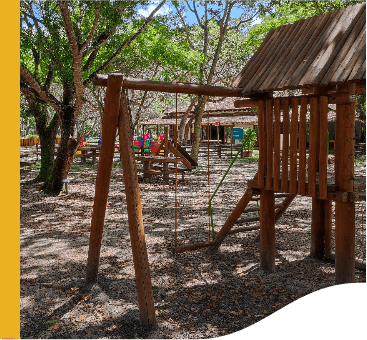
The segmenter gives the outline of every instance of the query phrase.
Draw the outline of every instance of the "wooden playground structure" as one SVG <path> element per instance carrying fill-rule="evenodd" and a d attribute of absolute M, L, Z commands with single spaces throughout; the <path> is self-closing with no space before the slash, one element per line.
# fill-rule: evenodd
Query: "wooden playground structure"
<path fill-rule="evenodd" d="M 365 186 L 358 184 L 354 174 L 354 144 L 355 94 L 365 93 L 365 4 L 358 4 L 341 10 L 302 20 L 270 31 L 257 51 L 234 81 L 232 88 L 204 85 L 161 82 L 135 79 L 124 79 L 122 74 L 98 75 L 95 80 L 96 85 L 107 86 L 105 110 L 102 129 L 103 142 L 101 146 L 90 235 L 86 282 L 92 282 L 97 280 L 102 235 L 111 173 L 116 130 L 118 129 L 126 196 L 129 227 L 136 278 L 140 314 L 143 325 L 156 323 L 150 272 L 145 241 L 137 172 L 125 89 L 130 89 L 215 96 L 244 97 L 234 103 L 238 107 L 257 107 L 259 128 L 259 152 L 258 173 L 248 184 L 248 188 L 214 239 L 204 243 L 184 246 L 180 251 L 209 247 L 213 250 L 218 248 L 255 194 L 260 196 L 260 265 L 263 270 L 275 271 L 275 223 L 297 195 L 312 197 L 311 245 L 311 256 L 319 258 L 331 255 L 331 230 L 332 202 L 335 201 L 335 266 L 336 284 L 355 282 L 355 201 L 365 198 Z M 331 103 L 336 105 L 335 167 L 333 172 L 328 172 L 327 135 L 327 117 L 328 107 Z M 303 89 L 303 96 L 274 98 L 274 92 L 288 89 Z M 276 197 L 284 197 L 283 203 L 278 206 L 274 204 Z M 308 131 L 309 135 L 308 158 L 306 152 L 306 135 Z M 180 161 L 180 156 L 175 153 L 176 162 Z M 307 128 L 307 114 L 310 122 Z"/>

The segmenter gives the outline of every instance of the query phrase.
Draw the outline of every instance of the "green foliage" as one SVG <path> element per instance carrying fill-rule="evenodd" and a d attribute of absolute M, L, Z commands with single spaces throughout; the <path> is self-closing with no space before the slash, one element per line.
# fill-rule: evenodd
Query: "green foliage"
<path fill-rule="evenodd" d="M 28 138 L 39 138 L 39 135 L 37 134 L 29 134 L 25 137 Z"/>
<path fill-rule="evenodd" d="M 243 145 L 245 150 L 249 151 L 253 151 L 254 149 L 255 144 L 257 140 L 257 133 L 256 135 L 257 129 L 252 130 L 250 129 L 244 129 L 243 134 L 244 132 L 243 138 L 241 141 Z"/>

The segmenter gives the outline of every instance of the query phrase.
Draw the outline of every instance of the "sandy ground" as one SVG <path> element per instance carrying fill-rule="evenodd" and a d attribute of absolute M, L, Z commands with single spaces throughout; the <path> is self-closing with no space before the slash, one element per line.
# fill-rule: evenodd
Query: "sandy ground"
<path fill-rule="evenodd" d="M 69 175 L 73 179 L 68 196 L 63 192 L 57 197 L 49 197 L 38 190 L 39 185 L 24 183 L 36 176 L 37 170 L 21 174 L 21 338 L 210 338 L 233 333 L 259 321 L 290 303 L 317 290 L 334 285 L 335 273 L 334 263 L 314 259 L 309 256 L 310 240 L 311 198 L 297 196 L 276 227 L 276 273 L 265 273 L 259 267 L 259 229 L 231 235 L 226 238 L 218 253 L 212 254 L 203 249 L 174 255 L 175 233 L 175 186 L 174 175 L 167 185 L 159 178 L 153 178 L 151 182 L 139 177 L 146 241 L 150 265 L 157 321 L 156 326 L 142 326 L 140 322 L 127 216 L 122 170 L 119 166 L 113 168 L 102 245 L 98 283 L 88 286 L 84 284 L 97 166 L 83 165 L 76 161 Z M 177 194 L 177 245 L 208 241 L 208 214 L 207 158 L 201 158 L 198 169 L 186 174 L 184 181 L 179 174 Z M 245 190 L 247 180 L 252 179 L 257 170 L 257 162 L 237 161 L 213 200 L 213 218 L 217 233 Z M 356 258 L 366 261 L 365 227 L 365 201 L 356 204 Z M 230 162 L 230 158 L 210 156 L 210 193 L 214 191 Z M 365 270 L 356 269 L 356 282 L 366 282 Z M 356 173 L 364 174 L 365 166 L 356 166 Z"/>

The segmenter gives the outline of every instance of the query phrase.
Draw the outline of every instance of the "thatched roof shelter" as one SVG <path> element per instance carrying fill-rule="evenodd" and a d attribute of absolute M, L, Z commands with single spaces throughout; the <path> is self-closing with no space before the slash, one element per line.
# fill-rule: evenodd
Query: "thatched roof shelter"
<path fill-rule="evenodd" d="M 209 125 L 214 125 L 218 122 L 221 126 L 225 125 L 230 126 L 245 123 L 257 124 L 257 115 L 256 110 L 249 108 L 234 108 L 234 98 L 228 97 L 224 99 L 216 102 L 207 102 L 205 106 L 202 125 L 208 125 L 208 113 L 209 115 Z M 148 120 L 141 123 L 141 125 L 176 125 L 176 109 L 172 109 L 165 111 L 163 117 Z M 181 119 L 188 109 L 188 105 L 178 107 L 177 112 L 178 124 L 180 124 Z"/>

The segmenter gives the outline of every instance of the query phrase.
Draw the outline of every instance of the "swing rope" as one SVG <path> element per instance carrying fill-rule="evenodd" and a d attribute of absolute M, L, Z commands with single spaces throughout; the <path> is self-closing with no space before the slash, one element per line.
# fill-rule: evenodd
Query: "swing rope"
<path fill-rule="evenodd" d="M 210 155 L 209 142 L 209 138 L 210 134 L 209 131 L 210 127 L 209 116 L 209 111 L 208 109 L 207 116 L 208 124 L 207 148 L 207 153 L 208 179 L 208 241 L 210 241 L 210 237 L 211 215 L 210 196 L 210 158 L 209 153 Z"/>
<path fill-rule="evenodd" d="M 177 248 L 177 169 L 178 161 L 176 156 L 175 167 L 175 248 Z M 174 137 L 175 139 L 175 147 L 177 150 L 177 136 L 178 132 L 177 130 L 178 124 L 177 113 L 178 109 L 177 104 L 177 92 L 176 94 L 176 121 Z"/>

